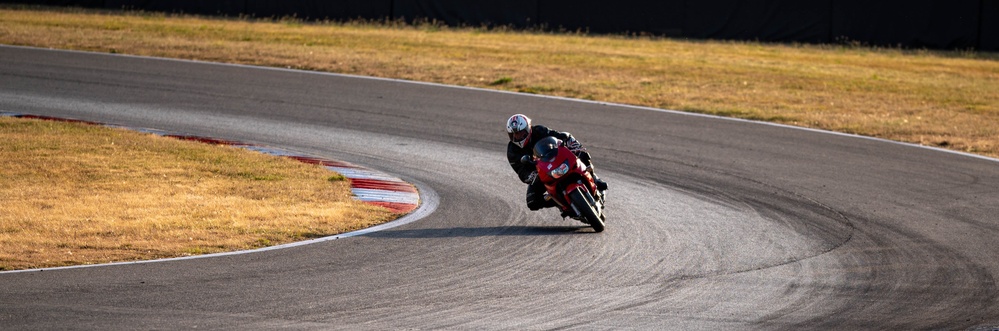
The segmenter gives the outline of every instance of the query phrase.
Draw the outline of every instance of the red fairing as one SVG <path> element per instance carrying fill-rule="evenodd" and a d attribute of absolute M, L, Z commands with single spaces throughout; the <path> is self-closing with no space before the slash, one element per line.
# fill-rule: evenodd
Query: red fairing
<path fill-rule="evenodd" d="M 555 199 L 562 210 L 567 210 L 569 203 L 568 192 L 572 192 L 576 188 L 581 186 L 591 193 L 596 191 L 595 183 L 583 162 L 567 148 L 564 146 L 559 146 L 557 156 L 550 162 L 546 162 L 542 160 L 537 160 L 536 166 L 538 171 L 538 177 L 544 184 L 549 195 Z M 559 182 L 570 180 L 573 181 L 562 185 L 561 192 L 558 192 L 559 188 Z"/>

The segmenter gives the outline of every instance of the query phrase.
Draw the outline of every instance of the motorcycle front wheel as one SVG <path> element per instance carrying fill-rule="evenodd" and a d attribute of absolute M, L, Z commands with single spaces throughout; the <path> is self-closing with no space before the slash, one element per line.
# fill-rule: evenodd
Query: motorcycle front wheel
<path fill-rule="evenodd" d="M 605 224 L 601 217 L 597 213 L 595 200 L 589 192 L 580 188 L 578 188 L 568 194 L 572 204 L 578 214 L 586 220 L 586 222 L 592 226 L 595 232 L 602 232 L 605 228 Z"/>

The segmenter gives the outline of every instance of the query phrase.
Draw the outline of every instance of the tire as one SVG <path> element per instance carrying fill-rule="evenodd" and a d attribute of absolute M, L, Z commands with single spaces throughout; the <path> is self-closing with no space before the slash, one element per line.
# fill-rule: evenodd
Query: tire
<path fill-rule="evenodd" d="M 590 193 L 580 188 L 578 188 L 569 194 L 571 202 L 575 209 L 577 209 L 580 216 L 584 218 L 588 224 L 592 226 L 595 232 L 602 232 L 605 228 L 605 224 L 601 217 L 597 215 L 594 199 Z"/>

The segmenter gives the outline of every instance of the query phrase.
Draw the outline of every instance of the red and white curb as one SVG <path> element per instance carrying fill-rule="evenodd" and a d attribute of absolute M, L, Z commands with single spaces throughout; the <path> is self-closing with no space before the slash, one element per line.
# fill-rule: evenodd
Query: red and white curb
<path fill-rule="evenodd" d="M 326 159 L 269 147 L 228 140 L 190 135 L 177 134 L 155 129 L 130 127 L 73 119 L 5 112 L 0 112 L 0 116 L 81 123 L 126 129 L 186 140 L 237 147 L 272 155 L 287 157 L 306 163 L 319 165 L 331 171 L 337 172 L 350 180 L 351 190 L 355 198 L 366 203 L 383 207 L 396 213 L 405 214 L 414 211 L 420 204 L 420 195 L 415 186 L 398 178 L 385 173 L 342 161 Z"/>
<path fill-rule="evenodd" d="M 381 172 L 369 169 L 345 162 L 298 155 L 285 155 L 289 157 L 305 163 L 318 164 L 332 171 L 339 173 L 350 180 L 352 192 L 357 199 L 367 203 L 384 207 L 397 213 L 407 213 L 417 208 L 420 202 L 420 196 L 415 186 L 411 184 Z"/>

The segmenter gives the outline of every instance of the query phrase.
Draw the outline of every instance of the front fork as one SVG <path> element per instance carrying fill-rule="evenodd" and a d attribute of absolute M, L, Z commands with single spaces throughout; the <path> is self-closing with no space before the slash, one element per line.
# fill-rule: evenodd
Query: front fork
<path fill-rule="evenodd" d="M 578 217 L 579 215 L 578 211 L 574 210 L 573 206 L 568 206 L 558 199 L 556 199 L 550 195 L 550 193 L 546 190 L 543 195 L 543 197 L 546 201 L 549 200 L 553 200 L 559 207 L 561 211 L 567 212 L 571 211 L 574 218 Z M 583 184 L 578 184 L 576 185 L 572 185 L 566 188 L 565 192 L 570 192 L 578 188 L 582 188 L 588 192 L 589 192 L 587 185 Z M 592 197 L 601 205 L 599 206 L 601 211 L 603 208 L 603 192 L 597 191 L 597 195 Z"/>

